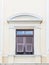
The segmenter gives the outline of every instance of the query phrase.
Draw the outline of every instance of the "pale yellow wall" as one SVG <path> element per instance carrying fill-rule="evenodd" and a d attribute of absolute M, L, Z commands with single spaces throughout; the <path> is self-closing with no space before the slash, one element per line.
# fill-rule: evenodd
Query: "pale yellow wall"
<path fill-rule="evenodd" d="M 13 64 L 14 61 L 17 62 L 22 62 L 23 59 L 23 62 L 33 62 L 34 63 L 35 62 L 39 63 L 37 62 L 41 63 L 41 55 L 40 57 L 41 53 L 41 24 L 39 24 L 33 23 L 35 24 L 30 23 L 26 24 L 28 23 L 23 22 L 23 24 L 14 23 L 12 24 L 13 23 L 8 23 L 8 28 L 7 26 L 8 32 L 8 38 L 7 43 L 8 41 L 7 48 L 5 44 L 4 53 L 5 57 L 3 59 L 3 63 L 4 61 L 7 62 L 5 61 L 10 62 L 12 62 Z M 12 59 L 12 57 L 14 57 L 15 56 L 15 43 L 14 39 L 15 41 L 15 30 L 18 29 L 34 29 L 34 35 L 35 33 L 34 40 L 35 38 L 34 42 L 35 46 L 34 44 L 35 48 L 34 46 L 35 52 L 34 50 L 34 55 L 30 56 L 31 57 L 27 56 L 26 57 L 24 56 L 17 56 L 16 55 L 15 60 L 13 59 L 13 60 L 10 59 Z M 28 58 L 27 61 L 24 60 L 27 58 Z M 11 57 L 12 56 L 10 55 L 14 55 L 14 56 L 13 56 Z M 24 26 L 21 25 L 25 24 L 24 25 Z M 35 60 L 36 61 L 33 60 L 34 58 Z M 19 23 L 20 23 L 20 22 L 19 21 Z M 12 27 L 11 28 L 11 26 L 12 26 Z M 7 30 L 6 31 L 7 33 Z M 6 39 L 7 39 L 7 38 L 6 37 Z M 6 40 L 5 39 L 5 41 L 6 41 Z M 12 46 L 11 47 L 11 45 L 12 45 Z M 6 49 L 5 50 L 5 48 L 6 48 Z M 7 56 L 7 57 L 6 58 L 6 56 Z M 23 57 L 23 58 L 22 59 L 22 57 Z M 11 60 L 11 61 L 9 61 L 10 60 Z M 21 60 L 22 61 L 20 61 L 20 60 Z"/>
<path fill-rule="evenodd" d="M 43 47 L 42 50 L 42 54 L 45 54 L 46 49 L 45 51 L 46 47 L 45 46 L 45 27 L 46 17 L 45 19 L 46 15 L 46 0 L 36 0 L 38 1 L 34 0 L 28 0 L 30 1 L 26 0 L 20 0 L 22 1 L 16 0 L 5 0 L 4 3 L 4 20 L 5 18 L 4 25 L 4 48 L 5 50 L 8 45 L 8 26 L 7 19 L 8 17 L 13 15 L 14 14 L 18 12 L 19 13 L 25 12 L 29 13 L 27 12 L 31 13 L 42 16 L 43 20 L 43 23 L 41 24 L 42 28 L 41 33 L 41 47 Z M 8 48 L 7 47 L 7 49 L 8 49 Z"/>
<path fill-rule="evenodd" d="M 10 46 L 9 45 L 9 34 L 8 25 L 7 21 L 8 17 L 12 16 L 13 14 L 20 13 L 32 13 L 37 15 L 42 16 L 43 21 L 41 25 L 41 54 L 44 55 L 46 54 L 46 47 L 45 34 L 45 30 L 46 16 L 46 0 L 5 0 L 3 1 L 4 9 L 4 14 L 3 18 L 4 16 L 3 29 L 3 33 L 4 31 L 3 36 L 3 55 L 6 55 L 10 52 L 8 51 Z M 10 47 L 10 49 L 11 49 L 11 48 Z"/>

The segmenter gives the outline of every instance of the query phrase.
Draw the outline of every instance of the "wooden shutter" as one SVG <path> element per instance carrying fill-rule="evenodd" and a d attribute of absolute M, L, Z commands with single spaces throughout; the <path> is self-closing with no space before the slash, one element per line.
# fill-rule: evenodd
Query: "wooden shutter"
<path fill-rule="evenodd" d="M 19 54 L 23 53 L 24 54 L 28 54 L 26 53 L 30 54 L 33 53 L 34 49 L 34 44 L 33 46 L 34 42 L 33 43 L 34 39 L 33 30 L 19 30 L 21 31 L 17 30 L 16 34 L 17 32 L 16 39 L 16 53 L 17 51 L 16 55 L 18 53 Z"/>
<path fill-rule="evenodd" d="M 23 46 L 20 42 L 20 44 L 17 44 L 17 52 L 24 52 L 24 44 Z"/>
<path fill-rule="evenodd" d="M 24 52 L 24 46 L 23 41 L 23 37 L 19 37 L 15 38 L 17 39 L 16 47 L 16 51 L 17 53 L 21 53 Z"/>
<path fill-rule="evenodd" d="M 27 53 L 33 52 L 33 48 L 34 50 L 33 45 L 33 37 L 26 37 L 25 40 L 26 38 L 25 48 L 25 52 L 29 52 Z"/>

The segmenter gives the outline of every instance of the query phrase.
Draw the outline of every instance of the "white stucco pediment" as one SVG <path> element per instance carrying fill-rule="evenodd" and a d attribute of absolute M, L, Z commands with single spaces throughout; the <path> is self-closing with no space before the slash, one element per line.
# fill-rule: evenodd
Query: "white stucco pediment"
<path fill-rule="evenodd" d="M 24 22 L 22 21 L 27 22 L 31 22 L 29 21 L 33 22 L 37 22 L 41 23 L 42 22 L 42 18 L 39 16 L 34 15 L 30 14 L 26 14 L 22 13 L 24 14 L 17 14 L 14 16 L 11 17 L 6 21 L 11 22 Z"/>

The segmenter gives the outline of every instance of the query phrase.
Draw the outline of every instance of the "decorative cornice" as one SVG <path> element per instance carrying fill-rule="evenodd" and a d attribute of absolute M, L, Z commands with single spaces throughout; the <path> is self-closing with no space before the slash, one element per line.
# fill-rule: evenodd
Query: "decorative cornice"
<path fill-rule="evenodd" d="M 21 14 L 17 14 L 14 16 L 10 17 L 7 21 L 8 23 L 11 22 L 37 22 L 42 23 L 42 18 L 39 16 L 38 16 L 31 14 L 25 13 L 27 14 L 23 13 Z"/>

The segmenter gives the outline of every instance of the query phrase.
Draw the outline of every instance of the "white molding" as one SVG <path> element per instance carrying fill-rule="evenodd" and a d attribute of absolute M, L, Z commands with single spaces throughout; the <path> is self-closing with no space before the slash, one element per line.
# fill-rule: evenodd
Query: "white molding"
<path fill-rule="evenodd" d="M 11 41 L 13 39 L 14 41 L 13 45 L 15 45 L 15 38 L 16 40 L 15 35 L 16 33 L 15 32 L 17 25 L 15 26 L 14 24 L 10 24 L 12 25 L 9 25 L 9 29 L 10 33 L 9 32 L 11 39 L 10 37 Z M 38 28 L 35 24 L 34 29 L 36 32 L 34 33 L 40 33 L 40 29 L 41 29 L 39 25 Z M 37 55 L 40 54 L 38 55 L 42 54 L 38 52 L 38 48 L 36 52 L 36 49 L 37 47 L 36 46 L 34 47 L 35 51 L 34 51 L 36 56 Z M 35 38 L 34 36 L 34 41 L 35 43 L 34 42 L 35 46 L 37 43 L 35 42 L 36 38 L 40 37 L 39 36 Z M 12 53 L 7 55 L 11 55 L 12 54 L 13 56 L 12 52 L 11 52 Z M 30 26 L 26 24 L 25 26 Z M 12 34 L 14 38 L 11 37 Z M 14 53 L 15 53 L 15 49 L 13 52 Z M 36 35 L 38 34 L 34 35 L 35 36 L 38 36 Z M 21 26 L 23 27 L 22 24 Z M 19 24 L 19 26 L 20 26 L 20 25 Z M 32 27 L 33 27 L 33 26 L 32 25 Z M 38 40 L 38 39 L 37 38 L 37 40 Z M 11 42 L 11 43 L 12 43 L 13 42 Z M 39 44 L 39 43 L 38 42 L 38 44 Z M 35 47 L 36 47 L 36 48 L 35 49 Z M 31 54 L 31 56 L 32 56 L 32 55 Z M 33 54 L 33 56 L 34 56 L 34 55 Z"/>
<path fill-rule="evenodd" d="M 19 25 L 18 24 L 10 23 L 10 24 L 8 24 L 8 28 L 9 28 L 9 30 L 11 30 L 12 31 L 12 28 L 13 30 L 16 30 L 17 27 L 17 25 L 18 27 L 23 27 L 24 26 L 28 27 L 28 26 L 32 26 L 34 30 L 35 29 L 37 31 L 37 33 L 40 33 L 40 31 L 39 30 L 41 30 L 41 24 L 31 24 L 31 23 L 30 24 L 19 24 Z M 13 38 L 11 37 L 11 39 L 14 39 L 14 42 L 13 45 L 15 45 L 15 38 Z M 38 55 L 38 49 L 37 49 L 37 54 L 36 54 L 36 50 L 35 50 L 35 55 Z M 10 34 L 14 34 L 15 35 L 13 32 L 10 32 Z M 39 56 L 41 53 L 39 53 Z M 14 35 L 13 37 L 15 37 Z M 35 43 L 35 45 L 37 44 Z M 9 53 L 8 55 L 10 55 Z M 11 35 L 10 36 L 11 36 Z M 37 38 L 37 37 L 36 37 Z M 37 39 L 38 40 L 38 39 Z M 35 40 L 34 40 L 35 41 Z M 36 47 L 37 48 L 37 47 Z M 12 52 L 11 53 L 12 53 Z M 14 53 L 14 52 L 13 52 Z M 12 54 L 13 55 L 13 54 Z"/>
<path fill-rule="evenodd" d="M 47 4 L 46 8 L 47 6 L 46 11 L 46 50 L 47 52 L 45 53 L 49 54 L 49 0 L 47 0 L 46 4 Z"/>
<path fill-rule="evenodd" d="M 11 16 L 6 20 L 9 20 L 18 16 L 22 15 L 26 15 L 39 18 L 41 21 L 42 19 L 42 17 L 38 15 L 36 15 L 32 13 L 16 13 L 16 14 Z"/>
<path fill-rule="evenodd" d="M 19 27 L 24 27 L 31 26 L 35 29 L 36 28 L 37 29 L 41 29 L 41 25 L 39 24 L 18 24 L 20 25 L 16 24 L 9 24 L 9 29 L 16 29 L 17 25 Z"/>
<path fill-rule="evenodd" d="M 22 22 L 20 21 L 25 22 L 23 21 L 29 22 L 27 21 L 31 22 L 29 21 L 34 22 L 40 22 L 41 24 L 42 20 L 42 17 L 29 13 L 17 13 L 17 14 L 8 18 L 7 20 L 8 24 L 10 22 L 20 22 L 18 21 Z M 18 19 L 20 17 L 22 17 L 26 18 L 23 16 L 27 16 L 28 19 L 23 19 L 24 18 L 20 19 L 22 18 Z M 29 19 L 30 17 L 32 19 Z M 28 18 L 28 17 L 29 17 L 29 18 Z"/>

